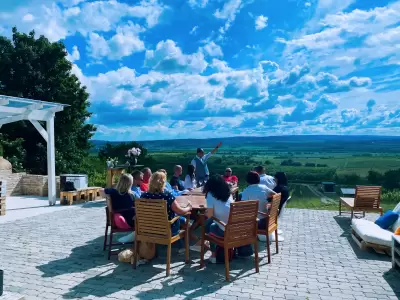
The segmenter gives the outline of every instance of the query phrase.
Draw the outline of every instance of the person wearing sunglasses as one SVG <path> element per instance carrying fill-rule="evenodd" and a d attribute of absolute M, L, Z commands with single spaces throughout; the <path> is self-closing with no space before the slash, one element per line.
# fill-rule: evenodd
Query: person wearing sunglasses
<path fill-rule="evenodd" d="M 233 175 L 232 174 L 232 169 L 230 168 L 226 168 L 225 173 L 223 176 L 223 178 L 227 183 L 232 185 L 235 186 L 238 184 L 238 180 L 237 176 Z"/>

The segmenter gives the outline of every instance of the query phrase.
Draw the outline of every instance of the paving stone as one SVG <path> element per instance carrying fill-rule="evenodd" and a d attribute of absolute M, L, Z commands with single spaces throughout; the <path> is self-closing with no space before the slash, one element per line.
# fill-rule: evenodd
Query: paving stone
<path fill-rule="evenodd" d="M 165 299 L 254 299 L 277 300 L 301 299 L 305 300 L 338 299 L 400 299 L 400 272 L 391 270 L 390 258 L 368 251 L 360 251 L 351 240 L 349 218 L 336 216 L 336 212 L 293 209 L 288 209 L 280 225 L 286 240 L 279 244 L 279 254 L 275 253 L 274 245 L 272 245 L 272 264 L 266 264 L 266 243 L 260 243 L 260 274 L 254 272 L 252 259 L 234 260 L 231 264 L 231 284 L 224 281 L 224 265 L 207 265 L 204 270 L 199 271 L 199 253 L 191 252 L 191 265 L 185 266 L 182 257 L 174 254 L 171 263 L 172 273 L 169 278 L 165 277 L 165 247 L 158 247 L 159 256 L 148 265 L 141 265 L 134 271 L 129 264 L 119 263 L 114 255 L 109 262 L 103 249 L 104 227 L 105 223 L 104 202 L 98 202 L 88 206 L 76 207 L 30 217 L 0 224 L 0 265 L 4 272 L 4 293 L 26 296 L 24 299 Z M 366 218 L 375 219 L 376 215 L 368 213 Z"/>

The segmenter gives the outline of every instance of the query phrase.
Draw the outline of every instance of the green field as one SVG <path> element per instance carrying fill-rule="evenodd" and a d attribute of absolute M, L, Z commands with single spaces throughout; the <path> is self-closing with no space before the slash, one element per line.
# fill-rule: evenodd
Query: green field
<path fill-rule="evenodd" d="M 148 151 L 147 156 L 139 160 L 139 163 L 150 167 L 153 171 L 162 168 L 171 176 L 175 165 L 182 165 L 185 174 L 187 166 L 193 158 L 197 147 L 204 147 L 206 151 L 210 150 L 222 139 L 223 145 L 216 154 L 209 159 L 208 164 L 211 174 L 223 174 L 226 167 L 232 168 L 233 172 L 239 179 L 239 186 L 242 191 L 246 186 L 245 177 L 248 171 L 259 165 L 265 166 L 268 174 L 272 175 L 278 171 L 284 171 L 288 176 L 292 198 L 288 207 L 336 210 L 338 206 L 339 194 L 326 196 L 333 200 L 331 202 L 321 201 L 321 195 L 313 193 L 305 184 L 311 186 L 314 191 L 319 189 L 317 185 L 323 181 L 333 181 L 337 183 L 337 187 L 352 187 L 365 184 L 382 184 L 378 182 L 372 182 L 367 176 L 370 171 L 375 171 L 383 174 L 390 170 L 400 170 L 400 141 L 400 137 L 336 136 L 293 136 L 283 137 L 248 138 L 238 137 L 219 139 L 196 140 L 152 141 L 141 143 Z M 98 140 L 89 161 L 89 165 L 94 166 L 93 173 L 88 175 L 91 183 L 97 186 L 105 183 L 105 163 L 97 158 L 97 152 L 105 143 Z M 382 205 L 385 209 L 392 208 L 400 201 L 400 192 L 390 193 L 385 190 Z M 393 179 L 391 185 L 400 190 L 400 171 L 395 174 L 391 174 L 388 179 Z M 125 153 L 121 153 L 121 162 L 124 158 Z"/>

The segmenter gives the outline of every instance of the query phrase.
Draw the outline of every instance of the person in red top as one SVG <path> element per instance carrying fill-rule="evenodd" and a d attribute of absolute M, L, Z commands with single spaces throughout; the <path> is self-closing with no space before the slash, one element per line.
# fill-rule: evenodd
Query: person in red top
<path fill-rule="evenodd" d="M 150 168 L 147 167 L 142 170 L 143 176 L 143 180 L 140 185 L 140 187 L 141 191 L 146 192 L 148 191 L 149 187 L 149 181 L 152 174 L 152 172 Z"/>
<path fill-rule="evenodd" d="M 223 177 L 226 182 L 231 184 L 233 185 L 237 185 L 238 183 L 238 178 L 236 176 L 232 175 L 232 171 L 231 168 L 227 168 L 225 171 L 225 175 Z"/>

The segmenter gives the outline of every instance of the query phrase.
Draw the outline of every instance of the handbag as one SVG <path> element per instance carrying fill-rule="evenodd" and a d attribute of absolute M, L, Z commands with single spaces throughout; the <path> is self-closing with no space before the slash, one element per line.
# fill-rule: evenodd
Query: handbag
<path fill-rule="evenodd" d="M 138 249 L 139 247 L 138 254 L 139 258 L 150 260 L 154 258 L 156 254 L 156 245 L 155 243 L 145 242 L 139 242 Z"/>

